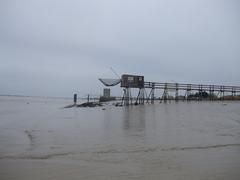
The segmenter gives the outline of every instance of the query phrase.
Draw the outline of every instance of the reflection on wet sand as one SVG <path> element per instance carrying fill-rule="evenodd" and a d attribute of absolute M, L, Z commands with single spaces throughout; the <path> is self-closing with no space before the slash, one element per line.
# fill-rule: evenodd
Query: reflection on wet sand
<path fill-rule="evenodd" d="M 145 120 L 146 122 L 145 113 L 145 109 L 143 105 L 141 105 L 137 108 L 131 107 L 124 107 L 123 114 L 124 114 L 123 121 L 123 129 L 127 131 L 128 132 L 143 132 L 144 134 L 145 128 L 145 124 L 146 126 Z"/>

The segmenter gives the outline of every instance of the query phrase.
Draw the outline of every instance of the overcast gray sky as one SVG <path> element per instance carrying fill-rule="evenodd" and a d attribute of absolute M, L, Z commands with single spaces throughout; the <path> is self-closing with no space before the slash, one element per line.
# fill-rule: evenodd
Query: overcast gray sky
<path fill-rule="evenodd" d="M 97 79 L 99 77 L 116 78 L 109 68 L 113 67 L 119 74 L 127 73 L 144 75 L 146 80 L 150 81 L 165 82 L 219 84 L 240 85 L 240 0 L 235 0 L 0 0 L 0 94 L 15 94 L 49 96 L 71 96 L 75 92 L 84 95 L 88 93 L 95 94 L 101 94 L 103 86 Z M 118 88 L 114 88 L 114 92 L 118 93 Z"/>

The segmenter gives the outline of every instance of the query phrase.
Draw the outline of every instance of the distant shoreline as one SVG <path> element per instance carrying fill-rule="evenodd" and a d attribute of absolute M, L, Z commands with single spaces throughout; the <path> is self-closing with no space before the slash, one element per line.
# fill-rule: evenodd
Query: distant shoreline
<path fill-rule="evenodd" d="M 14 95 L 0 94 L 1 97 L 23 97 L 38 98 L 46 98 L 61 99 L 73 99 L 70 97 L 60 97 L 46 96 L 37 96 L 23 95 Z"/>

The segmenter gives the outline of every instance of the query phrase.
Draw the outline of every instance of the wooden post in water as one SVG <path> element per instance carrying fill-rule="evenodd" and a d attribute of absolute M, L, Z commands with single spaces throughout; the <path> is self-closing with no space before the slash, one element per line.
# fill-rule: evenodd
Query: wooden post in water
<path fill-rule="evenodd" d="M 77 101 L 77 94 L 74 94 L 73 100 L 75 105 L 76 105 Z"/>

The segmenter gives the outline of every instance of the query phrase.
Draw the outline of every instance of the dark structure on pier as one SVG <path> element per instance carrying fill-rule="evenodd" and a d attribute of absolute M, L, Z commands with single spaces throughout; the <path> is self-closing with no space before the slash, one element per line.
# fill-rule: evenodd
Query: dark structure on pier
<path fill-rule="evenodd" d="M 132 101 L 133 99 L 131 95 L 131 88 L 138 88 L 139 90 L 139 91 L 135 104 L 140 103 L 140 104 L 144 104 L 144 76 L 131 75 L 123 74 L 121 78 L 121 87 L 125 88 L 124 89 L 124 92 L 122 100 L 123 104 L 127 106 L 130 104 L 132 104 Z"/>
<path fill-rule="evenodd" d="M 203 100 L 223 100 L 227 95 L 233 99 L 240 91 L 240 86 L 234 86 L 214 85 L 192 84 L 168 83 L 148 82 L 144 81 L 144 76 L 124 74 L 119 80 L 123 89 L 122 104 L 127 106 L 131 104 L 144 104 L 145 102 L 153 104 L 155 100 L 159 100 L 161 102 L 166 102 L 169 100 L 173 100 L 177 101 L 181 100 L 185 101 L 196 100 L 200 101 Z M 138 88 L 139 90 L 137 97 L 133 98 L 131 95 L 131 88 Z M 163 92 L 159 98 L 155 98 L 156 90 L 160 90 Z M 147 93 L 146 89 L 150 89 L 150 93 Z M 174 96 L 170 96 L 170 93 L 174 93 Z M 181 91 L 181 96 L 180 94 Z"/>

